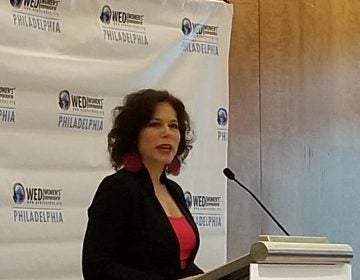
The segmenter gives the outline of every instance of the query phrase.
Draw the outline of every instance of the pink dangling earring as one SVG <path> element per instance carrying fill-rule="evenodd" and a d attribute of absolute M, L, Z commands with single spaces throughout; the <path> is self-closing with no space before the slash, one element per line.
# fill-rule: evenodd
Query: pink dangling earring
<path fill-rule="evenodd" d="M 139 171 L 142 167 L 142 161 L 139 154 L 134 152 L 129 152 L 131 153 L 126 153 L 122 158 L 122 162 L 124 169 L 131 172 L 135 172 Z"/>
<path fill-rule="evenodd" d="M 175 156 L 172 162 L 167 166 L 167 170 L 171 175 L 175 176 L 179 175 L 181 166 L 181 162 L 179 158 L 180 157 Z"/>

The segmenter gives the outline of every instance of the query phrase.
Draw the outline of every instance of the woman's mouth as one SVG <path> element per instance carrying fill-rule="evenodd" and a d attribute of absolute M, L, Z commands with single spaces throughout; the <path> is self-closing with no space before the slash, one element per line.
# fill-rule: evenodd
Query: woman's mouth
<path fill-rule="evenodd" d="M 172 145 L 168 144 L 163 144 L 156 146 L 156 148 L 163 152 L 170 152 L 172 149 Z"/>

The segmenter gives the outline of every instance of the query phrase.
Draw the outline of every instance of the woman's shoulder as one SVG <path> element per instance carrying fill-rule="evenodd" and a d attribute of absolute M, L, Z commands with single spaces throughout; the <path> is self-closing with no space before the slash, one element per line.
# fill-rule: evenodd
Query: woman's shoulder
<path fill-rule="evenodd" d="M 110 182 L 122 182 L 126 183 L 127 181 L 132 180 L 136 177 L 135 176 L 133 172 L 126 171 L 125 169 L 121 169 L 111 174 L 104 177 L 102 181 L 103 182 L 109 183 Z"/>
<path fill-rule="evenodd" d="M 120 170 L 114 173 L 103 178 L 95 192 L 92 202 L 89 208 L 89 214 L 100 213 L 110 211 L 121 208 L 121 209 L 126 208 L 129 206 L 136 196 L 132 187 L 131 180 L 132 182 L 131 176 Z"/>
<path fill-rule="evenodd" d="M 136 190 L 137 182 L 136 184 L 137 179 L 135 174 L 131 172 L 121 169 L 112 174 L 107 176 L 103 178 L 98 188 L 97 192 L 130 192 Z"/>
<path fill-rule="evenodd" d="M 178 195 L 183 196 L 184 196 L 184 192 L 182 187 L 176 182 L 171 179 L 167 178 L 167 182 L 166 184 L 169 190 L 173 192 L 176 192 Z"/>
<path fill-rule="evenodd" d="M 180 183 L 178 183 L 173 180 L 169 178 L 167 178 L 167 184 L 172 188 L 178 191 L 181 191 L 182 193 L 182 187 L 178 184 Z"/>

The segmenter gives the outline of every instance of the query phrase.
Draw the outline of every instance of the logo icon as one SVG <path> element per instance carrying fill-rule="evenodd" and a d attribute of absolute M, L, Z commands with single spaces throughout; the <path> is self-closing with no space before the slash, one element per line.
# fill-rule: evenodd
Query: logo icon
<path fill-rule="evenodd" d="M 190 20 L 191 19 L 185 18 L 183 18 L 182 22 L 182 26 L 181 31 L 182 29 L 183 34 L 187 36 L 188 35 L 192 32 L 192 24 Z"/>
<path fill-rule="evenodd" d="M 13 189 L 13 199 L 15 203 L 19 204 L 23 203 L 23 202 L 25 198 L 25 190 L 22 184 L 18 182 L 14 184 Z"/>
<path fill-rule="evenodd" d="M 105 24 L 109 24 L 111 19 L 111 9 L 109 5 L 104 5 L 101 12 L 100 18 L 101 22 L 103 22 Z"/>
<path fill-rule="evenodd" d="M 187 190 L 184 194 L 185 199 L 186 203 L 186 204 L 189 210 L 192 206 L 192 196 L 190 192 L 188 191 Z"/>
<path fill-rule="evenodd" d="M 217 123 L 221 126 L 226 126 L 228 118 L 228 116 L 227 112 L 225 108 L 219 108 L 217 112 Z"/>
<path fill-rule="evenodd" d="M 17 8 L 19 9 L 21 6 L 23 0 L 10 0 L 10 3 L 12 7 Z"/>
<path fill-rule="evenodd" d="M 68 110 L 70 107 L 70 94 L 68 90 L 62 90 L 59 94 L 59 103 L 58 101 L 59 107 L 63 110 Z"/>

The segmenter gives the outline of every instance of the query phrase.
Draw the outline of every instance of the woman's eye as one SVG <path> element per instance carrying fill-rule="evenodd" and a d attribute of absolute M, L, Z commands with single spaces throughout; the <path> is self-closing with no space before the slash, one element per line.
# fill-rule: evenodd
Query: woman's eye
<path fill-rule="evenodd" d="M 172 128 L 178 129 L 179 127 L 177 123 L 172 123 L 174 124 L 170 124 L 169 127 Z"/>
<path fill-rule="evenodd" d="M 156 127 L 160 126 L 160 123 L 155 121 L 151 122 L 149 122 L 148 126 L 151 127 Z"/>

